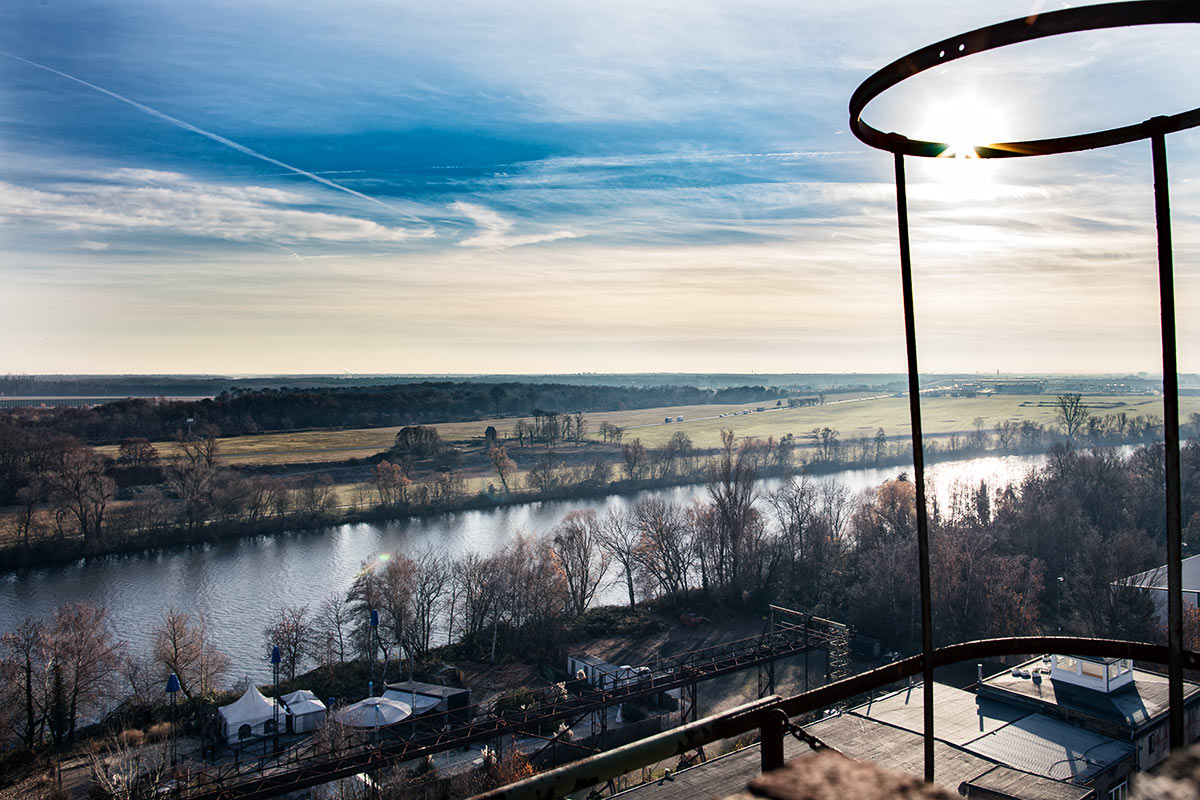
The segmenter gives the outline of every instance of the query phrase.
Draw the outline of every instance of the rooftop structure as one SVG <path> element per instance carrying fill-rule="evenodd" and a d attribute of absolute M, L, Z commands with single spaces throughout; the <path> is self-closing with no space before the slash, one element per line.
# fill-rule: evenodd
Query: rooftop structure
<path fill-rule="evenodd" d="M 989 699 L 1052 717 L 1099 734 L 1134 743 L 1137 747 L 1136 770 L 1147 770 L 1167 756 L 1167 723 L 1169 703 L 1169 682 L 1166 676 L 1129 666 L 1127 673 L 1124 661 L 1113 659 L 1087 659 L 1069 656 L 1056 656 L 1049 678 L 1035 682 L 1032 677 L 1034 669 L 1045 669 L 1045 659 L 1036 659 L 1020 665 L 1015 676 L 1011 671 L 987 677 L 977 689 L 980 700 Z M 1200 738 L 1200 722 L 1197 718 L 1197 706 L 1200 702 L 1200 686 L 1187 682 L 1184 687 L 1186 714 L 1186 742 Z M 1118 673 L 1110 691 L 1088 685 L 1083 674 L 1084 667 L 1104 668 L 1105 680 L 1113 666 Z M 1031 674 L 1028 678 L 1019 676 L 1021 672 Z M 1070 660 L 1077 662 L 1073 671 Z M 1100 678 L 1090 678 L 1099 684 Z"/>
<path fill-rule="evenodd" d="M 1080 800 L 1095 791 L 1097 798 L 1124 784 L 1135 763 L 1135 749 L 1133 745 L 1022 707 L 937 683 L 933 687 L 936 738 L 934 759 L 938 783 L 967 793 L 974 786 L 976 794 L 992 796 L 1037 797 L 1047 800 Z M 893 693 L 806 727 L 816 738 L 847 755 L 916 774 L 923 771 L 923 691 L 918 685 Z M 999 766 L 1008 772 L 993 772 Z"/>

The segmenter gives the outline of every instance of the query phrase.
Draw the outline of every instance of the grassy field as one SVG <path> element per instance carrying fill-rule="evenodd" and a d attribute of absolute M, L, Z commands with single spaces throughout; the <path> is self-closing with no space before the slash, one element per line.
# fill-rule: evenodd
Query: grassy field
<path fill-rule="evenodd" d="M 816 428 L 830 427 L 839 431 L 843 441 L 863 436 L 872 437 L 881 426 L 889 436 L 906 435 L 910 432 L 908 397 L 886 396 L 791 409 L 773 409 L 734 417 L 712 418 L 712 410 L 704 418 L 688 419 L 681 423 L 663 424 L 664 413 L 656 414 L 656 423 L 645 427 L 627 429 L 624 441 L 639 438 L 647 447 L 664 444 L 677 430 L 686 433 L 698 448 L 718 447 L 721 429 L 733 429 L 739 436 L 778 437 L 791 433 L 800 440 Z M 975 417 L 981 417 L 989 430 L 1005 420 L 1033 421 L 1048 425 L 1056 424 L 1055 398 L 1042 395 L 1000 395 L 974 398 L 935 397 L 922 399 L 922 420 L 926 436 L 941 436 L 973 430 Z M 1086 403 L 1096 415 L 1123 411 L 1131 417 L 1139 415 L 1162 415 L 1161 398 L 1125 395 L 1114 397 L 1086 397 Z M 1182 419 L 1192 412 L 1200 412 L 1200 397 L 1183 397 L 1180 408 Z M 606 419 L 617 424 L 616 415 L 595 414 L 593 427 Z"/>
<path fill-rule="evenodd" d="M 779 437 L 790 433 L 804 442 L 814 428 L 830 427 L 839 431 L 844 442 L 861 436 L 873 437 L 881 426 L 889 436 L 906 435 L 909 429 L 908 402 L 906 397 L 873 396 L 793 409 L 769 407 L 758 413 L 754 404 L 686 406 L 609 412 L 588 413 L 589 437 L 595 439 L 602 421 L 624 427 L 626 443 L 637 437 L 648 447 L 664 444 L 675 432 L 685 432 L 699 449 L 719 446 L 721 429 L 733 429 L 738 436 Z M 268 434 L 222 438 L 220 442 L 220 460 L 230 464 L 297 464 L 338 461 L 369 457 L 391 446 L 399 427 Z M 1054 425 L 1056 418 L 1053 397 L 1044 395 L 1001 395 L 973 398 L 934 397 L 921 401 L 925 435 L 935 437 L 973 430 L 975 417 L 982 417 L 988 430 L 1006 419 Z M 1160 398 L 1127 395 L 1110 397 L 1090 395 L 1084 399 L 1095 415 L 1123 411 L 1130 415 L 1162 415 Z M 435 424 L 442 438 L 454 442 L 479 441 L 487 425 L 495 425 L 502 437 L 512 432 L 516 418 Z M 1200 397 L 1182 397 L 1181 418 L 1200 411 Z M 160 452 L 168 458 L 177 452 L 174 442 L 157 442 Z M 116 456 L 116 446 L 97 448 L 108 456 Z M 683 422 L 664 423 L 664 418 L 685 417 Z"/>

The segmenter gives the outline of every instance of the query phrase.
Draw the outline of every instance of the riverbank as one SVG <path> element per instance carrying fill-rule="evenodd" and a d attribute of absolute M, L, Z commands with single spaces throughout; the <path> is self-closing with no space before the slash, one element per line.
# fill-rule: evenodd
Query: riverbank
<path fill-rule="evenodd" d="M 310 514 L 296 513 L 253 520 L 213 520 L 200 524 L 137 529 L 89 541 L 57 532 L 25 545 L 0 548 L 0 572 L 57 566 L 95 557 L 163 551 L 239 539 L 321 530 L 337 526 L 427 519 L 474 511 L 485 511 L 546 502 L 585 501 L 611 496 L 626 497 L 649 491 L 706 485 L 701 469 L 676 476 L 618 480 L 607 483 L 579 483 L 542 491 L 528 489 L 509 492 L 480 492 L 424 504 L 338 508 Z M 799 475 L 826 476 L 849 471 L 891 469 L 912 471 L 911 458 L 892 457 L 870 462 L 812 461 L 795 468 L 761 466 L 757 476 L 763 480 L 786 480 Z M 983 448 L 965 448 L 953 452 L 937 451 L 927 454 L 927 464 L 966 461 L 989 456 L 1036 456 L 1044 453 L 1001 453 Z"/>

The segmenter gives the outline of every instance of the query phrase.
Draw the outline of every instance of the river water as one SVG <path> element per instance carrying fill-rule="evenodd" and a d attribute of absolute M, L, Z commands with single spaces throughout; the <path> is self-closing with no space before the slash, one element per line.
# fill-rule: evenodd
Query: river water
<path fill-rule="evenodd" d="M 169 607 L 205 615 L 214 642 L 231 657 L 230 683 L 245 675 L 259 682 L 270 679 L 261 633 L 273 611 L 285 605 L 308 604 L 315 609 L 330 592 L 345 593 L 364 562 L 382 553 L 436 546 L 452 557 L 469 552 L 488 554 L 503 548 L 516 534 L 548 532 L 569 511 L 593 509 L 600 513 L 631 506 L 647 495 L 685 504 L 708 496 L 704 486 L 686 486 L 590 500 L 532 503 L 509 507 L 379 523 L 337 525 L 325 529 L 262 536 L 139 553 L 92 558 L 65 565 L 21 571 L 0 576 L 0 632 L 12 629 L 22 617 L 51 615 L 56 606 L 69 602 L 106 603 L 115 633 L 135 651 L 148 650 L 150 633 Z M 987 457 L 934 464 L 927 469 L 930 496 L 947 509 L 956 486 L 977 487 L 984 479 L 994 488 L 1021 478 L 1027 470 L 1045 463 L 1045 455 Z M 811 478 L 815 482 L 837 481 L 856 494 L 913 469 L 909 467 L 847 470 Z M 601 592 L 597 602 L 622 602 L 623 588 L 614 584 Z M 776 489 L 780 480 L 761 481 L 763 491 Z"/>

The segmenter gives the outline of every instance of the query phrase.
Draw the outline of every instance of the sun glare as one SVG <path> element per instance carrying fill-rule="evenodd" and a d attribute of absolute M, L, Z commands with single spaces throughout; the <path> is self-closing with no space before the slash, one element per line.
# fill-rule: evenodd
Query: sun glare
<path fill-rule="evenodd" d="M 955 98 L 931 104 L 930 111 L 923 127 L 928 133 L 926 138 L 947 143 L 949 147 L 943 152 L 942 157 L 961 158 L 976 158 L 976 147 L 1000 140 L 999 134 L 1004 118 L 1003 112 L 994 105 L 985 102 L 976 95 L 962 95 Z"/>

